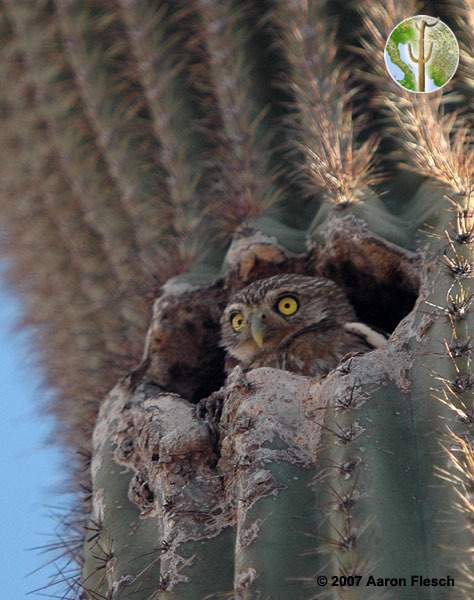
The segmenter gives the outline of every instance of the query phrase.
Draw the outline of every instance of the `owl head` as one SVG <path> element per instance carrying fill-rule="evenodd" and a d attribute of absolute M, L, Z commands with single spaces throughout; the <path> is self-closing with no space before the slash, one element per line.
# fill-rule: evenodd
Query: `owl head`
<path fill-rule="evenodd" d="M 244 364 L 248 364 L 259 354 L 277 350 L 290 339 L 307 331 L 326 336 L 346 322 L 354 319 L 354 312 L 343 291 L 333 282 L 324 278 L 292 274 L 286 274 L 255 281 L 234 295 L 227 306 L 221 318 L 222 344 L 228 353 Z"/>

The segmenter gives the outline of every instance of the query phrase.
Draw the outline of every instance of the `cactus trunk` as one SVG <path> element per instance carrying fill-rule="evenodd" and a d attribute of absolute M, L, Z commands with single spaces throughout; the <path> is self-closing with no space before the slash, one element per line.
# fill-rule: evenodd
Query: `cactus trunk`
<path fill-rule="evenodd" d="M 425 92 L 426 76 L 426 63 L 431 59 L 433 47 L 433 42 L 430 42 L 427 54 L 425 54 L 425 37 L 426 27 L 431 27 L 436 26 L 437 22 L 430 24 L 423 19 L 416 24 L 418 32 L 417 46 L 418 48 L 418 56 L 415 57 L 411 44 L 408 45 L 410 59 L 417 64 L 418 69 L 417 80 L 417 92 Z"/>
<path fill-rule="evenodd" d="M 34 328 L 48 382 L 56 392 L 46 408 L 57 416 L 58 437 L 70 447 L 71 481 L 79 501 L 59 532 L 62 565 L 50 583 L 52 595 L 76 600 L 366 600 L 466 600 L 473 597 L 474 377 L 472 370 L 474 288 L 474 159 L 471 104 L 457 110 L 472 91 L 469 27 L 459 25 L 462 59 L 459 94 L 446 103 L 438 95 L 404 93 L 383 69 L 383 47 L 395 24 L 417 11 L 416 0 L 348 3 L 331 0 L 143 0 L 56 0 L 0 2 L 1 70 L 8 85 L 0 93 L 2 195 L 3 249 L 10 262 L 8 278 L 26 300 L 25 324 Z M 244 371 L 223 355 L 219 318 L 233 293 L 256 280 L 286 272 L 331 278 L 345 291 L 360 323 L 387 332 L 387 344 L 366 353 L 347 356 L 322 380 L 267 367 Z M 422 19 L 412 60 L 418 62 L 418 91 L 426 91 L 425 68 L 432 50 L 425 31 L 437 23 Z M 473 0 L 462 0 L 452 14 L 474 16 Z M 340 59 L 349 46 L 354 50 L 354 69 Z M 69 576 L 69 560 L 78 564 L 79 577 Z M 358 38 L 343 25 L 355 22 Z"/>

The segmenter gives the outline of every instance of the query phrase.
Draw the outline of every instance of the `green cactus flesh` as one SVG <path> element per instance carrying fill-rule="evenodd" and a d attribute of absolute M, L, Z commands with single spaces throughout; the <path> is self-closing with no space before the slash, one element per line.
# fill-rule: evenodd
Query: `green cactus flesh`
<path fill-rule="evenodd" d="M 71 447 L 71 478 L 85 493 L 84 504 L 70 519 L 74 540 L 81 528 L 80 548 L 66 549 L 83 572 L 77 581 L 64 575 L 65 599 L 98 600 L 467 600 L 473 597 L 474 387 L 472 368 L 474 254 L 472 117 L 442 108 L 440 96 L 417 98 L 386 86 L 368 52 L 380 58 L 391 28 L 415 8 L 415 2 L 360 2 L 371 31 L 370 44 L 359 48 L 353 95 L 337 47 L 355 46 L 345 24 L 356 19 L 351 3 L 247 0 L 145 1 L 0 1 L 1 73 L 6 83 L 0 94 L 3 248 L 11 263 L 8 276 L 26 300 L 25 324 L 35 329 L 48 381 L 57 393 L 47 410 L 56 412 L 60 439 Z M 322 381 L 267 367 L 244 372 L 225 355 L 220 342 L 220 317 L 231 295 L 251 282 L 283 272 L 330 277 L 344 289 L 360 321 L 391 334 L 386 345 L 365 354 L 348 356 Z M 462 23 L 460 93 L 472 94 L 468 36 Z M 411 576 L 455 579 L 455 587 L 412 585 Z M 360 577 L 359 585 L 332 586 L 332 576 Z M 407 582 L 367 586 L 370 575 Z M 407 174 L 388 162 L 392 154 L 413 172 Z M 331 34 L 332 13 L 341 14 L 338 35 Z M 367 101 L 366 79 L 357 79 L 370 69 L 371 105 Z M 385 181 L 378 174 L 375 151 L 386 167 Z M 370 112 L 369 124 L 356 116 L 360 108 Z M 92 456 L 90 468 L 76 454 Z"/>

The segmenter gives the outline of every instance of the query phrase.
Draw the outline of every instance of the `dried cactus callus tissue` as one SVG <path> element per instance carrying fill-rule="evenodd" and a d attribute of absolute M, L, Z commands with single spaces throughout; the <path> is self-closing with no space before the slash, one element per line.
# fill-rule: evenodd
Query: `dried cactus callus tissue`
<path fill-rule="evenodd" d="M 10 264 L 7 276 L 25 300 L 25 324 L 34 329 L 37 352 L 53 394 L 46 409 L 56 417 L 57 436 L 69 458 L 69 490 L 76 493 L 76 505 L 60 522 L 57 551 L 58 573 L 48 583 L 53 597 L 84 600 L 329 599 L 466 600 L 473 597 L 474 381 L 472 366 L 474 242 L 473 45 L 474 5 L 471 0 L 426 3 L 425 12 L 450 22 L 462 51 L 458 73 L 444 89 L 431 94 L 405 92 L 386 73 L 383 59 L 386 40 L 397 23 L 419 12 L 414 0 L 343 3 L 332 0 L 217 0 L 169 1 L 41 0 L 34 2 L 0 1 L 3 85 L 1 99 L 3 248 Z M 456 585 L 422 584 L 450 578 Z"/>

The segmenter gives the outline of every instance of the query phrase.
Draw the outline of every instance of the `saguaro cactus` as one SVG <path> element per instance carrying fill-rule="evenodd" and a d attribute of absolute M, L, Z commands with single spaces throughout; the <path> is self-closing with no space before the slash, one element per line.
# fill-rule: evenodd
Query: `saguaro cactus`
<path fill-rule="evenodd" d="M 410 59 L 417 64 L 418 71 L 417 80 L 417 92 L 425 92 L 426 74 L 425 76 L 426 66 L 432 56 L 433 46 L 433 42 L 429 42 L 428 50 L 425 54 L 425 32 L 427 27 L 435 27 L 438 23 L 438 19 L 431 23 L 429 23 L 424 19 L 417 21 L 415 25 L 418 32 L 417 46 L 418 50 L 418 55 L 416 58 L 411 43 L 408 44 L 408 50 Z"/>
<path fill-rule="evenodd" d="M 472 369 L 474 202 L 474 153 L 470 104 L 461 111 L 453 104 L 472 94 L 471 37 L 462 20 L 459 35 L 463 53 L 457 98 L 444 104 L 441 93 L 418 95 L 402 91 L 385 72 L 382 57 L 387 37 L 398 22 L 418 12 L 415 1 L 360 2 L 357 8 L 336 1 L 128 0 L 0 1 L 1 70 L 9 84 L 1 90 L 2 182 L 1 208 L 5 226 L 4 248 L 10 262 L 9 278 L 26 300 L 25 323 L 33 327 L 49 384 L 56 392 L 48 408 L 57 418 L 58 435 L 72 452 L 70 485 L 79 500 L 59 529 L 58 575 L 51 578 L 49 594 L 66 599 L 96 600 L 311 599 L 467 600 L 473 596 L 474 380 Z M 345 290 L 360 320 L 389 334 L 386 346 L 365 354 L 349 356 L 322 381 L 277 369 L 226 369 L 218 323 L 229 296 L 251 282 L 281 272 L 331 277 Z M 474 12 L 471 0 L 453 9 L 453 17 Z M 426 63 L 424 32 L 420 30 L 418 60 Z M 343 27 L 357 22 L 357 40 Z"/>

